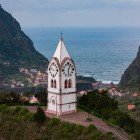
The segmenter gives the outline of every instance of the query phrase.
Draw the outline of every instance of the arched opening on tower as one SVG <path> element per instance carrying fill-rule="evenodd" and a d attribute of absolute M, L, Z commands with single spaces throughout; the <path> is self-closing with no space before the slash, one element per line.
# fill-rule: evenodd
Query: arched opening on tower
<path fill-rule="evenodd" d="M 72 81 L 73 80 L 69 79 L 68 86 L 68 88 L 71 88 L 72 86 Z"/>
<path fill-rule="evenodd" d="M 52 99 L 52 105 L 55 105 L 55 101 L 56 100 Z"/>
<path fill-rule="evenodd" d="M 65 80 L 64 87 L 67 88 L 68 88 L 68 82 L 69 81 Z"/>
<path fill-rule="evenodd" d="M 51 80 L 51 88 L 53 88 L 54 84 L 53 85 L 53 80 Z"/>
<path fill-rule="evenodd" d="M 57 84 L 55 79 L 54 82 L 54 88 L 57 88 Z"/>

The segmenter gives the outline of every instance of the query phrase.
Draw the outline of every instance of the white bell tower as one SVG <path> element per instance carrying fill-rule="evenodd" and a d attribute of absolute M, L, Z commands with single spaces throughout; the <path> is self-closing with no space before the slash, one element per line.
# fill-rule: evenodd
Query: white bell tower
<path fill-rule="evenodd" d="M 67 51 L 61 33 L 61 37 L 55 52 L 48 66 L 48 97 L 47 112 L 50 113 L 58 115 L 68 114 L 71 113 L 76 112 L 77 104 L 76 85 L 76 68 L 73 60 L 72 59 L 69 55 Z"/>

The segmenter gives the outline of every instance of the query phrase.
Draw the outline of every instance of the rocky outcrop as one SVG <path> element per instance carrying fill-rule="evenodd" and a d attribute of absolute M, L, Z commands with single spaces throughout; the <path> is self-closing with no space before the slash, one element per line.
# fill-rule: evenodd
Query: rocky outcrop
<path fill-rule="evenodd" d="M 136 57 L 130 65 L 125 71 L 123 75 L 122 76 L 121 80 L 119 84 L 120 87 L 122 88 L 132 90 L 130 89 L 140 91 L 140 46 Z"/>
<path fill-rule="evenodd" d="M 89 77 L 88 75 L 88 77 L 84 76 L 77 76 L 76 80 L 77 78 L 77 90 L 78 92 L 83 91 L 93 90 L 93 85 L 91 84 L 96 82 L 96 81 L 93 77 Z"/>

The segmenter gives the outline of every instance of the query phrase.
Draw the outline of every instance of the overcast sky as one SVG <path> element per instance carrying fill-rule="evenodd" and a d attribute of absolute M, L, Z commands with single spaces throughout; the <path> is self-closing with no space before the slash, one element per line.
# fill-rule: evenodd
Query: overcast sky
<path fill-rule="evenodd" d="M 49 26 L 58 27 L 70 26 L 81 27 L 109 27 L 120 26 L 124 27 L 129 26 L 134 26 L 132 27 L 139 26 L 140 28 L 140 0 L 0 0 L 0 3 L 4 9 L 11 13 L 20 23 L 22 27 L 51 27 Z"/>

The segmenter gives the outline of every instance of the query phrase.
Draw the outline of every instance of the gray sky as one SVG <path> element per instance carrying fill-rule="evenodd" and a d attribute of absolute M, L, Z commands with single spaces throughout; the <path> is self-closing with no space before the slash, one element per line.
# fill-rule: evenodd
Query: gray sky
<path fill-rule="evenodd" d="M 140 28 L 140 0 L 0 0 L 0 3 L 4 9 L 11 13 L 20 23 L 22 27 L 61 27 L 67 26 L 84 27 L 106 27 L 121 26 L 123 27 L 130 26 L 134 27 L 139 26 Z"/>

